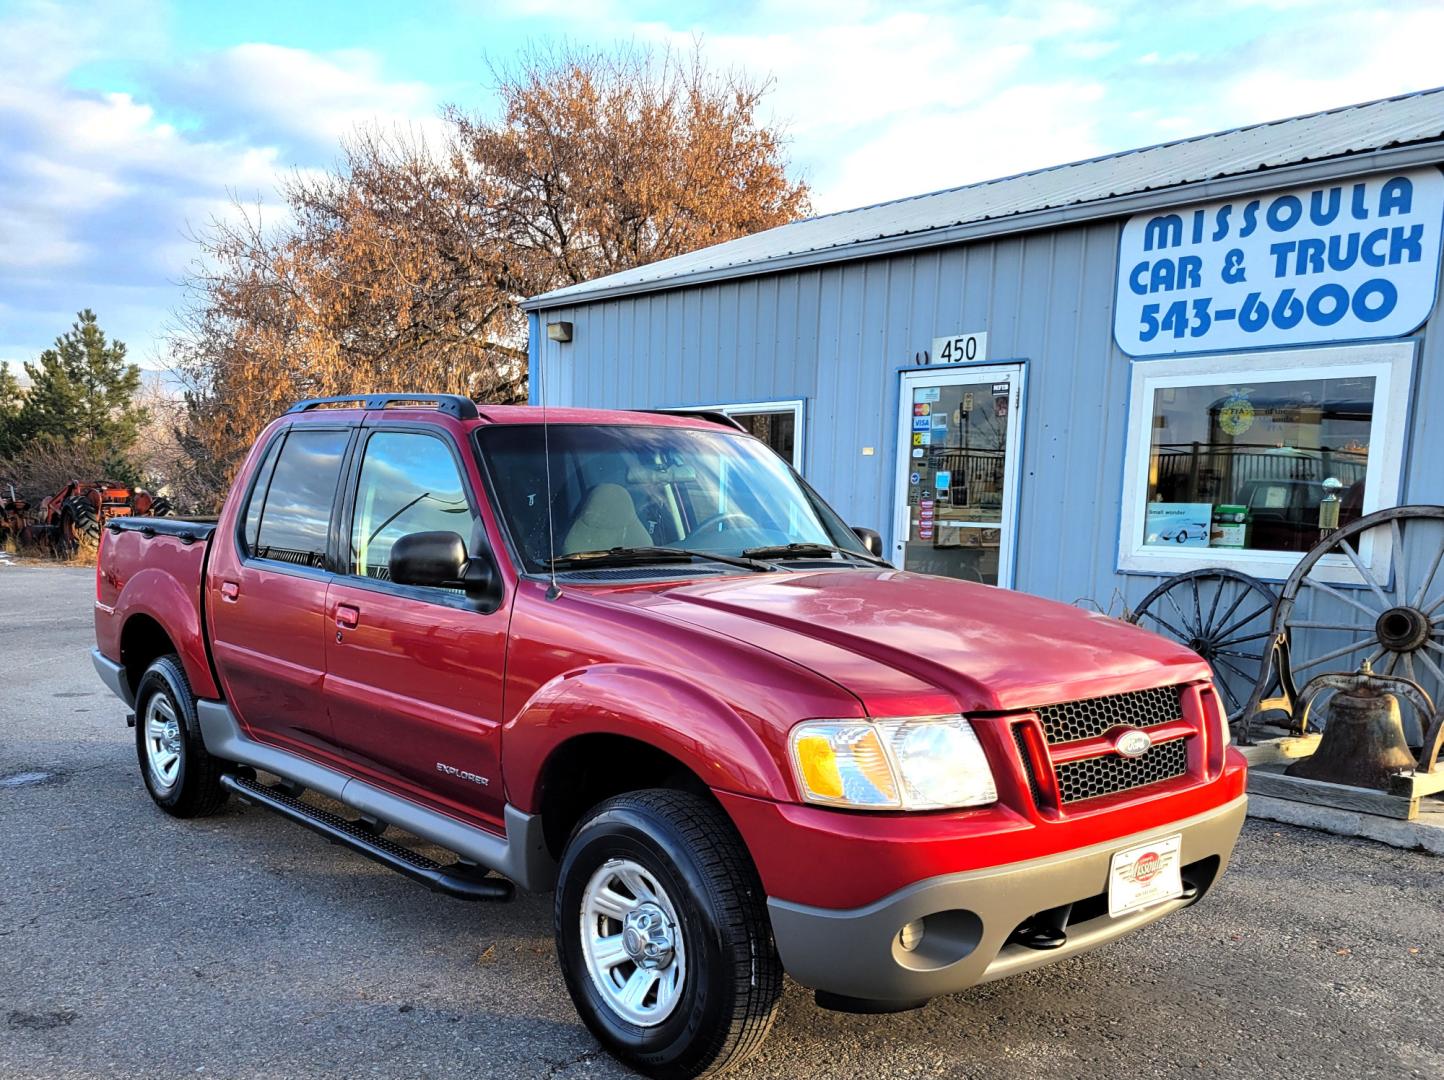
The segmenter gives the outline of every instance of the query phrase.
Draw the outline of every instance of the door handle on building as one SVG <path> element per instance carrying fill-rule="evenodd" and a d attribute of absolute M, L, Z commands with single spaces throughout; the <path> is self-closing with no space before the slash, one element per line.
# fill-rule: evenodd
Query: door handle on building
<path fill-rule="evenodd" d="M 360 612 L 358 608 L 348 604 L 338 604 L 335 613 L 335 622 L 337 627 L 342 630 L 355 629 L 359 623 Z"/>

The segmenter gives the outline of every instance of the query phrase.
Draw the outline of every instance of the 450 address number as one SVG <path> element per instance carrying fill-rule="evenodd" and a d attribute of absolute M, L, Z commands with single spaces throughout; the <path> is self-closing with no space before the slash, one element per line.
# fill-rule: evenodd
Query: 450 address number
<path fill-rule="evenodd" d="M 1214 308 L 1212 298 L 1207 297 L 1174 301 L 1166 306 L 1151 302 L 1142 307 L 1140 340 L 1147 343 L 1161 334 L 1171 334 L 1174 338 L 1203 337 L 1216 322 L 1235 321 L 1247 333 L 1257 332 L 1271 324 L 1280 329 L 1292 329 L 1304 321 L 1320 327 L 1332 326 L 1351 313 L 1363 323 L 1379 322 L 1393 312 L 1398 300 L 1397 287 L 1388 279 L 1376 278 L 1364 282 L 1351 293 L 1345 286 L 1335 283 L 1322 284 L 1302 298 L 1294 288 L 1283 289 L 1270 305 L 1259 291 L 1249 292 L 1237 308 Z"/>

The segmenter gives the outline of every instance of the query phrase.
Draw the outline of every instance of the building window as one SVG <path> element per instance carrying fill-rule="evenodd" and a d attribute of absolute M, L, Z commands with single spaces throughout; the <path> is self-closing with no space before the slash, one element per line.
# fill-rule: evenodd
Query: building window
<path fill-rule="evenodd" d="M 804 403 L 800 400 L 775 402 L 698 406 L 713 411 L 721 412 L 734 419 L 791 464 L 798 472 L 802 472 L 803 421 Z"/>
<path fill-rule="evenodd" d="M 1120 556 L 1120 569 L 1167 574 L 1202 567 L 1227 567 L 1268 579 L 1285 579 L 1300 557 L 1330 531 L 1377 509 L 1398 503 L 1414 346 L 1404 343 L 1133 362 Z M 1383 540 L 1358 554 L 1373 570 L 1387 572 L 1388 553 Z M 1329 574 L 1343 584 L 1360 582 L 1358 572 L 1341 557 Z"/>

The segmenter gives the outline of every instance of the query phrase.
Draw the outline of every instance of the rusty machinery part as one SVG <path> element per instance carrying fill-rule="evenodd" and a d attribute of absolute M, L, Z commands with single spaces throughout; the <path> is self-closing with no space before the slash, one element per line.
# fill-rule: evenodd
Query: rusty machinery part
<path fill-rule="evenodd" d="M 1128 621 L 1158 632 L 1187 646 L 1209 663 L 1231 724 L 1242 718 L 1254 687 L 1262 677 L 1277 597 L 1268 586 L 1247 574 L 1219 568 L 1194 570 L 1168 578 L 1151 590 L 1128 616 Z"/>
<path fill-rule="evenodd" d="M 1285 770 L 1291 776 L 1389 791 L 1392 777 L 1412 773 L 1431 773 L 1435 767 L 1444 726 L 1429 695 L 1413 681 L 1402 677 L 1376 675 L 1366 659 L 1355 674 L 1333 673 L 1316 676 L 1301 691 L 1298 703 L 1300 728 L 1307 733 L 1315 704 L 1323 694 L 1333 692 L 1328 705 L 1328 718 L 1319 746 L 1311 756 L 1301 759 Z M 1409 748 L 1399 708 L 1401 699 L 1410 705 L 1421 729 L 1429 729 L 1417 754 Z"/>
<path fill-rule="evenodd" d="M 1283 586 L 1274 614 L 1268 658 L 1244 715 L 1242 738 L 1248 740 L 1251 725 L 1273 711 L 1287 714 L 1295 731 L 1299 730 L 1299 683 L 1331 669 L 1351 671 L 1364 659 L 1380 674 L 1405 678 L 1421 687 L 1433 701 L 1444 695 L 1444 505 L 1409 505 L 1373 512 L 1329 534 L 1303 556 Z"/>

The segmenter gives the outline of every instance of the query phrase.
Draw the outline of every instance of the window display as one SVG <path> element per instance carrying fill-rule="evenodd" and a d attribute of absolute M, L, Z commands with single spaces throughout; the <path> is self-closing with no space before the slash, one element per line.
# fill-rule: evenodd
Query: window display
<path fill-rule="evenodd" d="M 1376 390 L 1375 378 L 1346 376 L 1261 382 L 1231 381 L 1153 390 L 1145 544 L 1190 543 L 1201 546 L 1305 552 L 1328 530 L 1356 519 L 1362 512 Z M 1155 530 L 1155 523 L 1169 523 L 1168 511 L 1175 511 L 1173 527 Z M 1188 527 L 1196 530 L 1186 541 Z"/>
<path fill-rule="evenodd" d="M 1205 566 L 1226 566 L 1263 577 L 1285 578 L 1297 559 L 1331 532 L 1398 498 L 1413 350 L 1412 342 L 1134 362 L 1119 568 L 1169 573 Z"/>

